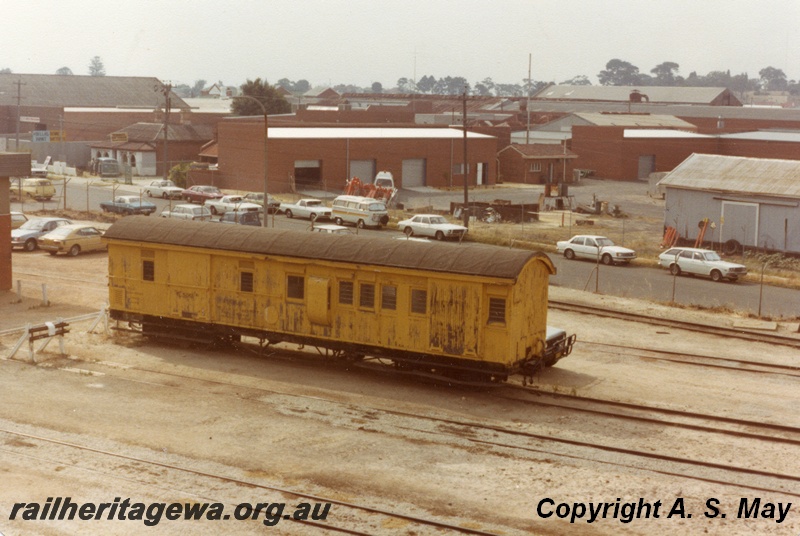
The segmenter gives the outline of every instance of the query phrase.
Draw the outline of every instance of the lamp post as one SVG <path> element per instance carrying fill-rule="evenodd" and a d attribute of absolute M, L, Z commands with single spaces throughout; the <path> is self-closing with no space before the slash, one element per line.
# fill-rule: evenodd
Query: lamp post
<path fill-rule="evenodd" d="M 268 115 L 266 105 L 260 100 L 254 97 L 247 95 L 234 96 L 233 99 L 240 98 L 247 99 L 255 102 L 260 106 L 263 112 L 264 124 L 263 158 L 263 189 L 264 197 L 263 201 L 264 205 L 264 219 L 262 223 L 262 227 L 267 227 L 267 221 L 269 213 L 268 204 L 269 199 L 268 192 L 268 154 L 267 150 L 268 128 Z M 274 213 L 273 215 L 273 228 L 274 226 Z"/>

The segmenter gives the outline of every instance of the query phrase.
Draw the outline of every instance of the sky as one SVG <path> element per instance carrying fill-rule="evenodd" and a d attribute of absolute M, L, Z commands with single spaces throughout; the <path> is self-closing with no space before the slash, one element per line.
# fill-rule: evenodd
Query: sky
<path fill-rule="evenodd" d="M 240 0 L 231 3 L 224 0 L 25 0 L 3 5 L 3 28 L 0 34 L 0 68 L 27 74 L 55 74 L 59 68 L 69 67 L 75 75 L 87 75 L 92 57 L 99 56 L 109 76 L 153 76 L 165 82 L 193 85 L 199 79 L 238 87 L 248 79 L 307 81 L 313 86 L 349 84 L 367 88 L 379 81 L 385 89 L 394 87 L 399 79 L 463 77 L 472 85 L 490 77 L 495 83 L 522 84 L 529 74 L 535 81 L 562 82 L 582 74 L 597 85 L 597 75 L 611 58 L 630 62 L 644 74 L 665 61 L 678 63 L 680 76 L 724 70 L 757 78 L 759 70 L 769 66 L 784 70 L 788 80 L 800 80 L 800 0 L 405 0 Z"/>

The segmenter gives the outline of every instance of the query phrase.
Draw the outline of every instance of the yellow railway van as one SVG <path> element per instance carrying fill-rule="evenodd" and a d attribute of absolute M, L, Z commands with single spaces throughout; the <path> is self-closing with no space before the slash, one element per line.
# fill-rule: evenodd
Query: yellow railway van
<path fill-rule="evenodd" d="M 257 337 L 263 343 L 291 342 L 324 348 L 333 356 L 352 359 L 372 357 L 389 358 L 399 368 L 417 373 L 436 374 L 464 380 L 506 380 L 508 375 L 519 372 L 528 375 L 544 365 L 548 283 L 556 268 L 544 253 L 475 244 L 452 244 L 349 235 L 335 235 L 239 226 L 212 226 L 197 222 L 135 216 L 116 221 L 103 236 L 108 245 L 110 313 L 113 319 L 139 326 L 145 335 L 212 341 L 240 340 L 241 336 Z"/>

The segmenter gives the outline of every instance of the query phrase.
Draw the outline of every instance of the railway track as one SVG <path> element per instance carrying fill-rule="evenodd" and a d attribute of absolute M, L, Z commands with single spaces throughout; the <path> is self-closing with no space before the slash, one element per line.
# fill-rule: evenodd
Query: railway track
<path fill-rule="evenodd" d="M 159 461 L 138 455 L 120 453 L 73 442 L 26 433 L 6 428 L 0 428 L 0 434 L 5 440 L 0 452 L 34 461 L 38 464 L 48 464 L 60 471 L 67 467 L 74 470 L 91 472 L 93 476 L 119 482 L 119 486 L 134 484 L 150 490 L 163 501 L 163 496 L 190 498 L 194 501 L 225 504 L 225 512 L 234 511 L 237 505 L 247 502 L 256 503 L 268 496 L 289 506 L 293 502 L 299 501 L 331 504 L 326 521 L 296 519 L 287 513 L 281 517 L 280 524 L 291 523 L 306 526 L 329 533 L 371 536 L 388 526 L 401 526 L 406 534 L 461 534 L 489 536 L 493 533 L 423 517 L 406 514 L 264 484 L 252 479 L 240 478 L 192 468 L 179 461 Z M 249 520 L 259 530 L 263 528 L 261 519 Z M 125 476 L 119 476 L 121 465 L 127 470 Z M 153 483 L 152 474 L 158 474 L 157 483 Z M 144 475 L 138 479 L 131 473 Z M 91 521 L 96 528 L 98 521 Z M 189 483 L 193 489 L 185 489 Z M 232 517 L 223 518 L 234 522 Z"/>
<path fill-rule="evenodd" d="M 581 346 L 594 346 L 610 349 L 598 351 L 610 353 L 616 356 L 634 357 L 649 360 L 668 362 L 707 367 L 750 373 L 782 375 L 792 377 L 800 377 L 800 366 L 766 363 L 729 358 L 660 350 L 599 342 L 582 340 Z"/>
<path fill-rule="evenodd" d="M 198 378 L 189 374 L 166 372 L 138 366 L 127 368 L 153 377 L 136 379 L 127 374 L 122 379 L 162 385 L 169 388 L 208 392 L 209 384 L 216 387 L 215 394 L 221 394 L 220 387 L 230 388 L 230 396 L 243 397 L 243 388 L 254 392 L 245 398 L 261 400 L 265 394 L 281 396 L 283 400 L 296 400 L 308 405 L 309 401 L 325 406 L 317 413 L 337 416 L 352 413 L 353 419 L 363 419 L 362 411 L 369 413 L 368 423 L 383 416 L 391 417 L 392 427 L 415 433 L 448 444 L 478 445 L 497 451 L 498 455 L 513 455 L 523 458 L 560 457 L 628 468 L 750 490 L 800 496 L 797 492 L 800 476 L 752 466 L 748 467 L 717 460 L 694 459 L 673 454 L 673 449 L 679 450 L 680 440 L 673 448 L 661 441 L 658 453 L 650 446 L 629 446 L 625 440 L 598 442 L 565 434 L 544 433 L 473 420 L 418 414 L 386 408 L 356 408 L 350 403 L 230 382 L 219 379 Z M 717 438 L 717 443 L 736 441 L 797 447 L 800 443 L 799 428 L 630 404 L 563 395 L 542 394 L 526 388 L 510 386 L 514 402 L 565 409 L 587 415 L 587 421 L 596 423 L 598 419 L 625 420 L 642 429 L 631 432 L 631 436 L 651 436 L 669 428 L 678 430 L 687 437 Z M 294 361 L 301 366 L 320 366 L 312 361 Z M 549 397 L 554 400 L 533 400 L 530 396 Z M 713 447 L 705 457 L 715 458 Z M 184 386 L 176 385 L 174 379 L 181 379 Z"/>
<path fill-rule="evenodd" d="M 796 348 L 800 348 L 800 337 L 783 336 L 778 334 L 758 332 L 739 328 L 703 324 L 660 317 L 656 317 L 595 306 L 555 300 L 551 300 L 548 305 L 550 309 L 605 317 L 669 327 L 678 328 L 693 331 L 756 342 L 760 342 Z"/>

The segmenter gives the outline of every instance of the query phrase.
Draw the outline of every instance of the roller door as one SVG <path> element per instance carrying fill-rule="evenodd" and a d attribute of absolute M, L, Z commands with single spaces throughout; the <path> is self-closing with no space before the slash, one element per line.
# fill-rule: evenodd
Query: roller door
<path fill-rule="evenodd" d="M 400 186 L 404 188 L 421 187 L 426 185 L 425 175 L 426 175 L 426 159 L 405 159 L 402 163 L 402 174 Z"/>
<path fill-rule="evenodd" d="M 353 177 L 358 177 L 362 183 L 372 183 L 376 174 L 376 165 L 374 160 L 352 160 L 350 163 L 349 179 Z"/>

